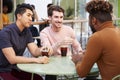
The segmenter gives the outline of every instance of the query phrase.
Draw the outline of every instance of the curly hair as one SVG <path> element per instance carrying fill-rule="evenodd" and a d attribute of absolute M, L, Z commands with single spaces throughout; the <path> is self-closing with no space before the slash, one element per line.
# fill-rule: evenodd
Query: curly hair
<path fill-rule="evenodd" d="M 111 5 L 108 1 L 100 0 L 91 0 L 91 1 L 87 3 L 85 8 L 88 13 L 92 16 L 96 17 L 99 21 L 104 22 L 105 21 L 112 20 L 112 18 L 111 14 L 113 11 L 112 12 L 113 8 L 112 3 Z"/>
<path fill-rule="evenodd" d="M 13 0 L 3 0 L 3 6 L 7 6 L 8 8 L 8 9 L 7 13 L 11 13 L 13 9 Z"/>

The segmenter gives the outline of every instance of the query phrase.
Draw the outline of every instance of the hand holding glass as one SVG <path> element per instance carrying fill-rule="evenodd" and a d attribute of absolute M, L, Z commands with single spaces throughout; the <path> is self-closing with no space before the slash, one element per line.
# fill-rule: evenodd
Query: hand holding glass
<path fill-rule="evenodd" d="M 44 49 L 43 48 L 41 52 L 42 56 L 46 56 L 49 57 L 49 53 L 48 55 L 49 51 L 49 50 L 46 46 Z"/>
<path fill-rule="evenodd" d="M 66 37 L 61 43 L 60 50 L 61 52 L 61 56 L 66 56 L 68 51 L 68 46 L 72 44 L 73 40 L 72 38 L 68 37 Z"/>

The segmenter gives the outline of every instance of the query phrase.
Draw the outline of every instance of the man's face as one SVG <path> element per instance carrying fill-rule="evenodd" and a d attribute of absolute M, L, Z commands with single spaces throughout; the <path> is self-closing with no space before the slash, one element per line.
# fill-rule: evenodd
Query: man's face
<path fill-rule="evenodd" d="M 26 8 L 26 12 L 21 15 L 20 15 L 18 19 L 23 27 L 30 27 L 31 26 L 33 13 L 31 10 L 27 9 Z"/>
<path fill-rule="evenodd" d="M 96 28 L 95 30 L 94 26 L 92 22 L 92 18 L 93 20 L 92 16 L 89 15 L 89 25 L 93 33 L 97 32 L 96 31 Z"/>
<path fill-rule="evenodd" d="M 60 30 L 60 29 L 62 26 L 63 18 L 64 16 L 62 12 L 54 11 L 53 10 L 53 15 L 49 17 L 51 21 L 52 26 L 58 30 Z"/>

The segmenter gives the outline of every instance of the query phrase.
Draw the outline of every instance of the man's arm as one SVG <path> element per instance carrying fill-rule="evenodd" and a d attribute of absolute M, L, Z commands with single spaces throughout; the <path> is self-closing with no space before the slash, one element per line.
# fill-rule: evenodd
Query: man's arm
<path fill-rule="evenodd" d="M 37 58 L 29 58 L 21 56 L 17 56 L 15 53 L 15 52 L 12 47 L 7 47 L 9 48 L 4 48 L 2 49 L 3 53 L 7 59 L 11 64 L 24 63 L 34 62 L 37 63 L 48 63 L 48 58 L 44 56 L 45 57 Z"/>
<path fill-rule="evenodd" d="M 27 46 L 30 52 L 33 56 L 40 56 L 41 54 L 41 48 L 37 48 L 39 47 L 33 42 L 31 44 L 30 42 Z"/>
<path fill-rule="evenodd" d="M 48 49 L 48 53 L 50 56 L 53 52 L 51 48 L 52 47 L 47 46 L 43 46 L 39 48 L 38 47 L 35 43 L 31 42 L 33 43 L 29 43 L 28 46 L 28 48 L 30 52 L 33 56 L 37 56 L 35 57 L 41 56 L 41 51 L 46 48 Z"/>
<path fill-rule="evenodd" d="M 72 38 L 73 40 L 72 46 L 73 50 L 73 53 L 79 53 L 83 52 L 82 49 L 81 45 L 78 41 L 75 35 L 75 33 L 73 29 L 71 27 L 69 30 Z"/>

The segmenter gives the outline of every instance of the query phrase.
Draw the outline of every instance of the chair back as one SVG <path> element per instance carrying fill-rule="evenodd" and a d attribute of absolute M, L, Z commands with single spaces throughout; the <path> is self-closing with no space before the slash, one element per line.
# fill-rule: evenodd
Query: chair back
<path fill-rule="evenodd" d="M 112 80 L 120 80 L 120 74 L 112 78 Z"/>

